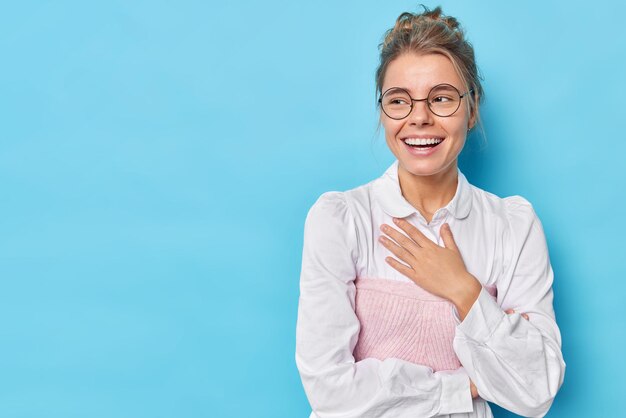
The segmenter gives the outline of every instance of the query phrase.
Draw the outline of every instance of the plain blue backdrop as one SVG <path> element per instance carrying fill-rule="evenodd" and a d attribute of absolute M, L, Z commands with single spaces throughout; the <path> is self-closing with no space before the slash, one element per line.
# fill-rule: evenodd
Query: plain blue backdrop
<path fill-rule="evenodd" d="M 393 159 L 377 126 L 374 81 L 380 38 L 401 12 L 420 10 L 414 1 L 285 2 L 111 1 L 2 1 L 0 26 L 0 417 L 257 417 L 280 418 L 307 417 L 310 410 L 295 365 L 295 334 L 304 218 L 310 206 L 324 191 L 350 189 L 380 176 Z M 622 325 L 626 272 L 624 265 L 624 190 L 626 37 L 622 29 L 625 4 L 601 0 L 593 2 L 555 2 L 445 1 L 434 3 L 461 20 L 475 49 L 486 92 L 483 115 L 487 140 L 473 136 L 459 164 L 471 183 L 502 196 L 520 194 L 532 202 L 544 226 L 555 273 L 555 308 L 563 339 L 567 378 L 548 417 L 617 416 L 623 407 L 625 329 Z M 497 417 L 513 416 L 496 408 Z"/>

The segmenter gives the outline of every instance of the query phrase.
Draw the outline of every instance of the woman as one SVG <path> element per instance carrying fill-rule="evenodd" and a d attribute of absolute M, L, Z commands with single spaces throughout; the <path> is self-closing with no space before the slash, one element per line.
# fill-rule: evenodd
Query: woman
<path fill-rule="evenodd" d="M 479 122 L 479 101 L 483 95 L 472 48 L 455 18 L 443 16 L 440 8 L 418 14 L 403 13 L 381 43 L 381 62 L 376 74 L 381 120 L 389 148 L 397 159 L 380 178 L 352 190 L 322 193 L 306 217 L 296 340 L 296 362 L 312 410 L 311 417 L 492 417 L 487 400 L 523 416 L 545 415 L 563 381 L 565 366 L 561 351 L 561 339 L 553 308 L 552 271 L 542 226 L 530 203 L 521 196 L 501 198 L 469 184 L 456 163 L 469 131 Z"/>

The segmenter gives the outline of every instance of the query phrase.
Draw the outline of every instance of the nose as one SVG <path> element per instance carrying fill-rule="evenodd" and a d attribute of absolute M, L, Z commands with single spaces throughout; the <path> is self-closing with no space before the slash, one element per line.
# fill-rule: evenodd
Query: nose
<path fill-rule="evenodd" d="M 429 108 L 427 103 L 427 99 L 418 100 L 414 98 L 414 103 L 411 112 L 408 116 L 408 120 L 410 124 L 417 125 L 427 125 L 432 124 L 433 120 L 433 115 Z"/>

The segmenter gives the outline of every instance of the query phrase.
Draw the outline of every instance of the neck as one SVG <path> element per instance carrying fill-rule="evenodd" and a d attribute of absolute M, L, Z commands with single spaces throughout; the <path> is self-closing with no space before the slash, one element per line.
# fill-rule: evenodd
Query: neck
<path fill-rule="evenodd" d="M 449 203 L 455 195 L 458 182 L 458 173 L 456 164 L 452 164 L 448 169 L 430 176 L 423 176 L 415 175 L 409 172 L 401 165 L 398 166 L 398 174 L 401 191 L 405 199 L 422 214 L 427 221 L 430 222 L 435 212 Z"/>

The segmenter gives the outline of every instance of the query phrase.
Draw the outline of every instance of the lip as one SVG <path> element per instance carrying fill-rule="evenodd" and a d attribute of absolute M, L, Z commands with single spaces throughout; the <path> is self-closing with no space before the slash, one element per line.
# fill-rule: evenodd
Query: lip
<path fill-rule="evenodd" d="M 401 138 L 400 138 L 404 143 L 404 140 L 411 138 L 416 139 L 428 139 L 432 138 L 445 139 L 445 136 L 438 135 L 434 134 L 428 135 L 430 134 L 421 134 L 417 135 L 408 135 Z"/>
<path fill-rule="evenodd" d="M 407 136 L 401 140 L 402 144 L 406 149 L 408 153 L 415 156 L 424 157 L 428 156 L 436 152 L 445 141 L 445 137 L 437 136 L 420 135 L 418 136 Z M 415 148 L 405 143 L 404 140 L 408 138 L 417 138 L 421 139 L 436 138 L 441 138 L 444 140 L 437 145 L 433 147 L 423 149 Z"/>

